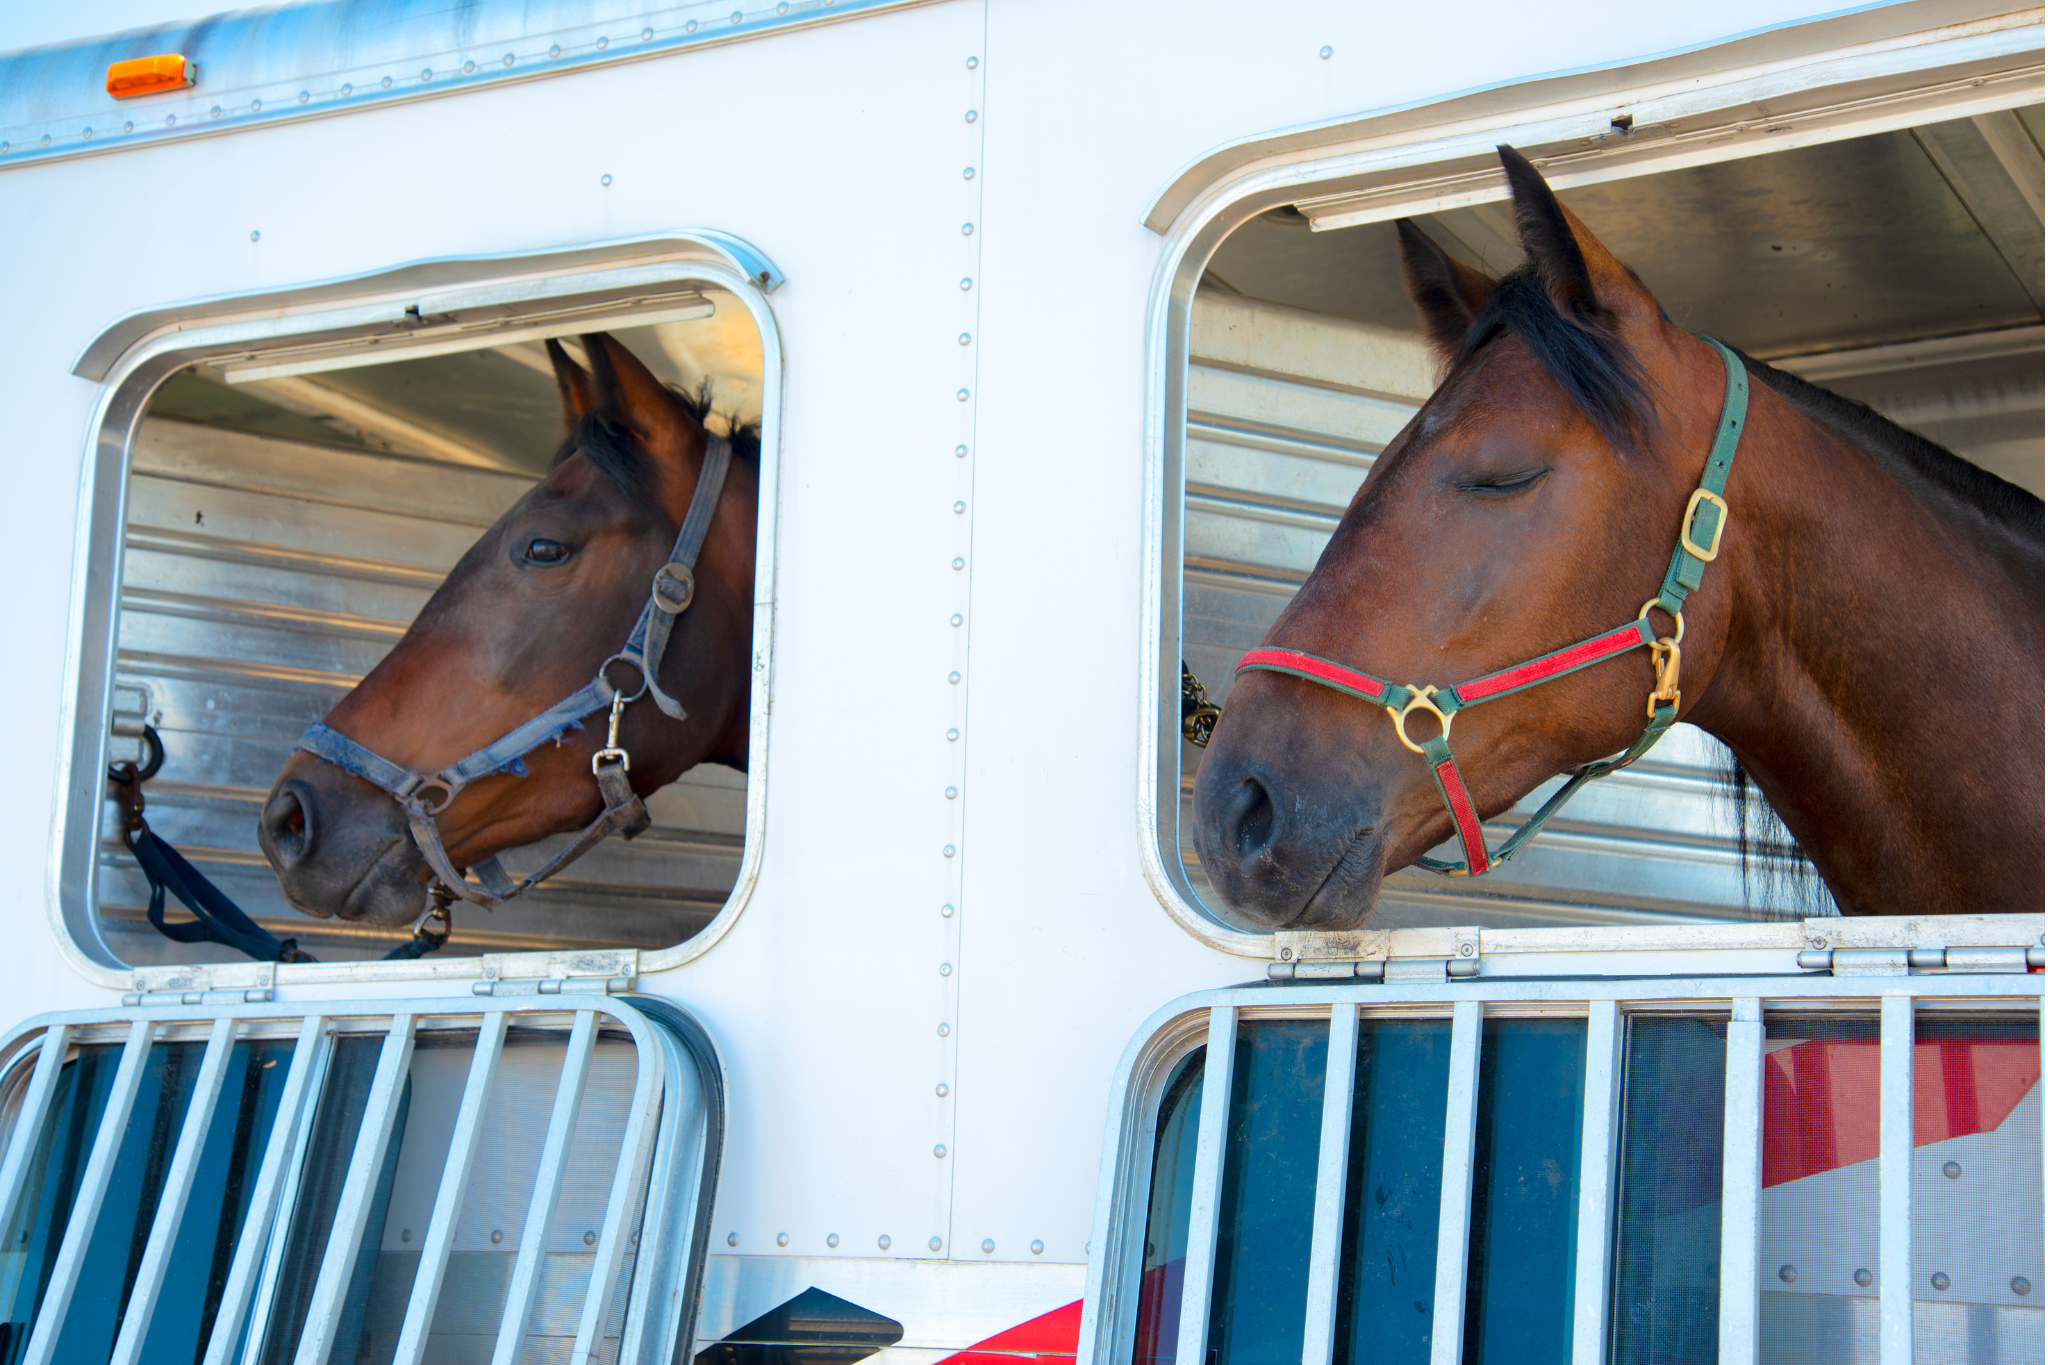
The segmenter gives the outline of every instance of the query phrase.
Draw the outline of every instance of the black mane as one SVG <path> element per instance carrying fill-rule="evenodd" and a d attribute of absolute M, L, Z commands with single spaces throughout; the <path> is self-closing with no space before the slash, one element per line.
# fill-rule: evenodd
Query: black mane
<path fill-rule="evenodd" d="M 629 497 L 639 501 L 650 501 L 654 493 L 650 460 L 626 427 L 594 411 L 586 413 L 564 440 L 549 467 L 556 468 L 580 450 Z M 735 459 L 758 468 L 760 456 L 760 423 L 740 424 L 729 420 L 729 437 Z M 704 428 L 713 410 L 708 380 L 694 395 L 672 387 L 672 395 L 696 425 Z"/>
<path fill-rule="evenodd" d="M 1524 264 L 1499 279 L 1487 298 L 1483 311 L 1475 318 L 1452 365 L 1452 370 L 1500 335 L 1511 334 L 1521 339 L 1608 441 L 1625 452 L 1638 443 L 1646 431 L 1655 426 L 1654 407 L 1646 375 L 1616 333 L 1600 318 L 1567 319 L 1558 309 L 1530 265 Z"/>

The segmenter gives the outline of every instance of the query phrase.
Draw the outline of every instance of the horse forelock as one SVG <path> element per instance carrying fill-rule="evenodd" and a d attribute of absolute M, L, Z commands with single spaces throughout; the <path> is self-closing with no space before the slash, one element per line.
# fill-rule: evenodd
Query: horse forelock
<path fill-rule="evenodd" d="M 1524 264 L 1497 281 L 1453 361 L 1451 371 L 1504 335 L 1518 337 L 1608 442 L 1624 454 L 1638 447 L 1657 424 L 1649 378 L 1618 333 L 1601 317 L 1569 318 L 1559 311 L 1532 266 Z"/>

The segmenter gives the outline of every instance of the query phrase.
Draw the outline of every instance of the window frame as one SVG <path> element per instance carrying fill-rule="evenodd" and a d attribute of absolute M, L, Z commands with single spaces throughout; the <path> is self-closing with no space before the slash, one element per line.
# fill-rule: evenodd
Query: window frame
<path fill-rule="evenodd" d="M 1635 964 L 1581 960 L 1575 974 L 1367 984 L 1254 984 L 1190 993 L 1154 1012 L 1125 1047 L 1112 1083 L 1097 1187 L 1077 1365 L 1131 1365 L 1159 1101 L 1172 1070 L 1197 1044 L 1208 1043 L 1180 1324 L 1207 1334 L 1227 1105 L 1237 1025 L 1245 1019 L 1326 1016 L 1332 1023 L 1329 1057 L 1353 1056 L 1361 1017 L 1452 1017 L 1450 1117 L 1464 1124 L 1463 1202 L 1450 1214 L 1458 1122 L 1446 1122 L 1445 1212 L 1440 1219 L 1436 1320 L 1453 1322 L 1462 1338 L 1481 1041 L 1486 1018 L 1549 1016 L 1589 1020 L 1572 1329 L 1575 1359 L 1604 1359 L 1608 1339 L 1627 1021 L 1674 1013 L 1729 1019 L 1723 1189 L 1749 1193 L 1722 1201 L 1720 1359 L 1736 1365 L 1757 1360 L 1765 1012 L 1856 1010 L 1881 1017 L 1884 1074 L 1908 1077 L 1903 1095 L 1891 1084 L 1882 1097 L 1881 1182 L 1895 1209 L 1885 1215 L 1885 1260 L 1905 1255 L 1909 1273 L 1880 1279 L 1910 1290 L 1910 1246 L 1893 1233 L 1900 1213 L 1908 1219 L 1914 1134 L 1911 1079 L 1916 1006 L 1950 1017 L 1967 1012 L 2043 1011 L 2040 977 L 2021 972 L 1908 976 L 1903 950 L 1894 976 L 1789 974 L 1790 961 L 1767 967 L 1736 953 L 1700 956 L 1696 974 L 1605 978 L 1577 973 L 1640 970 Z M 1333 1340 L 1352 1084 L 1326 1080 L 1324 1122 L 1314 1205 L 1304 1358 L 1306 1365 L 1327 1365 Z M 1912 1299 L 1902 1291 L 1883 1300 L 1888 1327 L 1904 1313 L 1908 1342 Z M 1322 1174 L 1338 1172 L 1339 1189 L 1325 1188 Z M 1792 938 L 1783 956 L 1796 960 L 1801 939 Z M 1880 921 L 1910 931 L 1912 921 Z M 1341 1114 L 1328 1103 L 1342 1091 Z"/>
<path fill-rule="evenodd" d="M 418 981 L 624 980 L 689 963 L 715 946 L 745 909 L 760 873 L 765 841 L 778 475 L 785 357 L 769 297 L 784 277 L 760 251 L 730 233 L 692 229 L 528 253 L 431 259 L 334 281 L 204 298 L 128 314 L 99 333 L 72 370 L 100 387 L 87 428 L 75 536 L 60 748 L 46 913 L 64 957 L 86 980 L 133 994 L 302 984 Z M 118 958 L 99 932 L 97 839 L 112 709 L 131 448 L 154 391 L 177 371 L 205 360 L 248 369 L 264 363 L 319 366 L 388 361 L 586 330 L 650 324 L 690 309 L 689 290 L 706 285 L 725 291 L 747 307 L 763 346 L 762 400 L 745 833 L 738 877 L 722 908 L 695 936 L 662 949 L 552 950 L 464 958 L 305 964 L 234 962 L 132 968 Z"/>
<path fill-rule="evenodd" d="M 1183 748 L 1180 719 L 1188 400 L 1195 294 L 1209 259 L 1231 233 L 1257 215 L 1281 206 L 1311 203 L 1353 224 L 1506 199 L 1493 148 L 1507 142 L 1531 155 L 1557 188 L 1624 179 L 2034 103 L 2043 98 L 2040 20 L 1975 0 L 1970 13 L 1922 2 L 1783 25 L 1709 47 L 1588 71 L 1516 82 L 1352 119 L 1264 134 L 1216 149 L 1186 166 L 1155 199 L 1145 221 L 1163 239 L 1148 300 L 1143 579 L 1140 595 L 1137 795 L 1139 855 L 1148 884 L 1173 922 L 1212 949 L 1250 958 L 1275 958 L 1280 938 L 1230 924 L 1204 904 L 1181 867 L 1179 801 Z M 1630 111 L 1639 129 L 1685 120 L 1679 134 L 1630 141 L 1610 136 L 1615 112 Z"/>
<path fill-rule="evenodd" d="M 633 1250 L 632 1291 L 620 1349 L 637 1340 L 636 1365 L 691 1358 L 709 1248 L 710 1223 L 726 1128 L 726 1077 L 711 1036 L 688 1013 L 659 998 L 567 994 L 506 999 L 325 1000 L 296 1005 L 275 1005 L 270 991 L 218 992 L 225 999 L 46 1014 L 19 1024 L 0 1037 L 0 1088 L 23 1083 L 23 1100 L 0 1148 L 0 1220 L 16 1207 L 63 1059 L 80 1042 L 119 1045 L 125 1074 L 131 1055 L 167 1041 L 205 1041 L 210 1049 L 257 1039 L 297 1038 L 282 1103 L 264 1150 L 285 1153 L 286 1166 L 264 1172 L 235 1243 L 245 1302 L 235 1310 L 245 1345 L 266 1329 L 275 1249 L 292 1223 L 305 1138 L 323 1094 L 323 1073 L 338 1036 L 382 1036 L 386 1039 L 363 1121 L 366 1132 L 383 1102 L 388 1115 L 406 1081 L 407 1063 L 390 1064 L 398 1041 L 407 1059 L 422 1026 L 462 1030 L 498 1019 L 505 1026 L 575 1030 L 623 1029 L 633 1040 L 638 1070 L 608 1213 L 592 1272 Z M 635 1201 L 620 1202 L 637 1124 L 648 1147 L 638 1231 L 625 1227 Z M 549 1228 L 545 1219 L 526 1228 L 517 1255 L 537 1268 L 527 1276 L 525 1314 L 530 1317 Z M 53 1265 L 82 1256 L 92 1225 L 84 1223 L 76 1249 L 68 1233 Z M 96 1153 L 81 1178 L 80 1199 L 95 1179 L 103 1115 L 87 1145 Z M 589 1288 L 579 1330 L 601 1332 L 606 1308 L 591 1309 Z M 695 1108 L 667 1102 L 688 1088 L 695 1092 Z M 229 1098 L 219 1090 L 208 1106 L 209 1120 Z M 347 1289 L 346 1276 L 326 1296 L 334 1304 Z M 423 1280 L 416 1280 L 406 1301 L 418 1301 Z M 259 1220 L 257 1200 L 276 1201 Z M 656 1292 L 664 1284 L 680 1284 L 678 1294 Z M 96 1176 L 103 1190 L 112 1170 L 101 1169 Z M 33 1328 L 45 1327 L 47 1298 Z M 560 1115 L 558 1090 L 550 1129 Z"/>

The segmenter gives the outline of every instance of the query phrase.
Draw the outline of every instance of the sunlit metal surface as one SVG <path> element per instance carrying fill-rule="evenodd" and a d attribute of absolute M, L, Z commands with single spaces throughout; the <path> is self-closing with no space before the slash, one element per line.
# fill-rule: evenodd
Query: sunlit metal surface
<path fill-rule="evenodd" d="M 690 5 L 644 0 L 490 0 L 454 6 L 435 0 L 305 0 L 0 56 L 0 169 L 354 111 L 595 68 L 905 7 L 925 0 L 704 0 Z M 180 54 L 198 68 L 194 84 L 160 94 L 117 100 L 104 91 L 110 63 L 166 53 Z"/>

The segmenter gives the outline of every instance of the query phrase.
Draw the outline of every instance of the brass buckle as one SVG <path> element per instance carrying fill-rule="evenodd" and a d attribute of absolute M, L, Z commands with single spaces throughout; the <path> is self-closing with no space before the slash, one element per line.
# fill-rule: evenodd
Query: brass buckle
<path fill-rule="evenodd" d="M 663 564 L 655 573 L 650 592 L 658 609 L 671 616 L 680 615 L 693 601 L 695 589 L 694 573 L 688 568 L 672 561 Z M 665 582 L 673 582 L 677 595 L 673 598 L 665 597 L 663 593 Z"/>
<path fill-rule="evenodd" d="M 1662 637 L 1650 645 L 1656 676 L 1655 688 L 1649 695 L 1646 705 L 1646 716 L 1654 720 L 1659 702 L 1668 702 L 1675 708 L 1681 703 L 1678 685 L 1681 663 L 1681 652 L 1677 640 L 1671 637 Z"/>
<path fill-rule="evenodd" d="M 623 772 L 630 771 L 630 758 L 627 752 L 619 746 L 619 728 L 621 716 L 628 699 L 625 694 L 615 692 L 609 713 L 606 744 L 592 756 L 591 765 L 592 773 L 596 777 L 607 760 L 616 760 L 619 770 Z"/>
<path fill-rule="evenodd" d="M 1390 705 L 1384 708 L 1396 724 L 1397 736 L 1402 744 L 1417 754 L 1426 756 L 1425 749 L 1411 740 L 1405 732 L 1405 722 L 1409 713 L 1416 709 L 1423 709 L 1438 719 L 1441 727 L 1441 736 L 1446 743 L 1454 714 L 1446 714 L 1433 701 L 1434 684 L 1410 688 L 1411 698 L 1398 709 Z"/>
<path fill-rule="evenodd" d="M 1676 631 L 1674 637 L 1669 637 L 1674 645 L 1682 642 L 1685 632 L 1685 622 L 1682 611 L 1668 613 L 1673 617 L 1676 627 Z M 1658 606 L 1659 599 L 1653 598 L 1643 604 L 1638 614 L 1638 621 L 1646 619 L 1649 611 Z"/>
<path fill-rule="evenodd" d="M 1694 489 L 1681 520 L 1680 546 L 1684 551 L 1704 563 L 1710 563 L 1716 559 L 1730 516 L 1729 506 L 1723 498 L 1703 487 Z M 1720 513 L 1710 544 L 1702 548 L 1691 537 L 1691 530 L 1696 512 L 1702 502 L 1712 503 Z"/>

